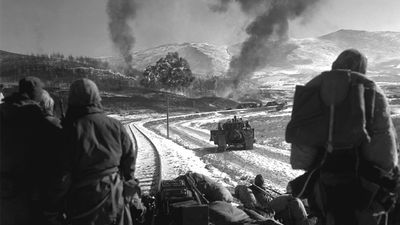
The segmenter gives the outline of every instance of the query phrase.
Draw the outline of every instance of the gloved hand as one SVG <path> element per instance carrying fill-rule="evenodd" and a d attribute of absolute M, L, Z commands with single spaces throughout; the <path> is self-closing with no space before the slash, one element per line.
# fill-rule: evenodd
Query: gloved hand
<path fill-rule="evenodd" d="M 143 203 L 142 204 L 142 200 L 137 193 L 135 193 L 130 200 L 129 205 L 130 211 L 133 219 L 134 218 L 137 222 L 142 223 L 143 223 L 145 219 L 145 215 L 147 210 Z"/>
<path fill-rule="evenodd" d="M 129 198 L 133 196 L 137 193 L 139 197 L 140 195 L 141 197 L 141 190 L 139 185 L 139 181 L 136 179 L 130 179 L 132 180 L 124 181 L 123 182 L 123 196 Z"/>

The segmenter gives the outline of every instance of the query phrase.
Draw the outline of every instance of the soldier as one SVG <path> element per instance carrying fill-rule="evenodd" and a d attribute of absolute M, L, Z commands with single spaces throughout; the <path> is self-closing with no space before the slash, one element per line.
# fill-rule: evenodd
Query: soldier
<path fill-rule="evenodd" d="M 239 118 L 240 129 L 243 129 L 244 127 L 244 123 L 242 118 Z"/>
<path fill-rule="evenodd" d="M 218 122 L 218 130 L 222 130 L 221 122 Z"/>
<path fill-rule="evenodd" d="M 308 172 L 297 178 L 290 184 L 292 190 L 299 196 L 303 195 L 312 203 L 311 208 L 318 214 L 320 222 L 336 225 L 378 224 L 380 219 L 376 216 L 388 211 L 393 204 L 393 196 L 391 192 L 395 186 L 398 170 L 398 145 L 396 141 L 396 132 L 391 119 L 388 102 L 382 89 L 373 81 L 366 77 L 367 59 L 363 54 L 354 49 L 349 49 L 342 52 L 332 64 L 332 70 L 324 72 L 314 78 L 298 90 L 308 94 L 306 99 L 301 99 L 302 94 L 297 95 L 293 105 L 296 105 L 296 113 L 292 113 L 292 119 L 287 128 L 286 135 L 288 142 L 292 144 L 290 162 L 293 169 L 302 169 Z M 306 123 L 295 115 L 310 114 Z M 314 105 L 319 114 L 312 116 Z M 296 122 L 298 127 L 294 128 L 292 121 Z M 321 106 L 330 109 L 321 111 Z M 317 99 L 322 99 L 323 105 Z M 380 194 L 374 195 L 378 190 Z M 324 126 L 329 123 L 329 127 Z"/>
<path fill-rule="evenodd" d="M 251 129 L 251 126 L 249 125 L 249 121 L 246 121 L 245 124 L 245 128 L 247 129 Z"/>
<path fill-rule="evenodd" d="M 118 121 L 105 115 L 102 108 L 99 90 L 93 81 L 84 78 L 75 81 L 71 84 L 68 101 L 68 108 L 63 125 L 66 140 L 65 147 L 66 161 L 64 168 L 71 173 L 72 182 L 67 201 L 67 215 L 72 225 L 80 224 L 132 224 L 130 213 L 126 209 L 124 201 L 131 199 L 132 195 L 137 192 L 138 184 L 134 177 L 135 165 L 137 153 L 123 125 Z"/>
<path fill-rule="evenodd" d="M 283 220 L 283 224 L 300 225 L 308 225 L 309 223 L 304 205 L 301 200 L 290 195 L 281 195 L 275 198 L 271 198 L 266 191 L 266 188 L 264 183 L 264 179 L 260 173 L 255 177 L 254 184 L 250 186 L 250 187 L 258 203 L 265 208 L 269 208 L 273 209 L 276 213 L 275 218 L 281 220 Z"/>
<path fill-rule="evenodd" d="M 43 212 L 43 196 L 44 192 L 43 188 L 48 178 L 43 172 L 54 169 L 45 166 L 47 161 L 53 161 L 53 158 L 47 154 L 52 150 L 56 150 L 56 146 L 52 146 L 53 140 L 49 141 L 58 130 L 53 124 L 46 120 L 38 103 L 41 98 L 44 86 L 40 79 L 36 77 L 25 77 L 19 81 L 19 91 L 4 99 L 4 103 L 0 105 L 0 128 L 1 178 L 0 224 L 7 225 L 45 224 Z"/>

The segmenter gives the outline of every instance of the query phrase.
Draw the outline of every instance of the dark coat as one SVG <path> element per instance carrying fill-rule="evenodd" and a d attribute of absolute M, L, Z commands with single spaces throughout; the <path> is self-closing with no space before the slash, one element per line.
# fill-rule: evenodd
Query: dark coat
<path fill-rule="evenodd" d="M 362 142 L 361 153 L 362 158 L 386 171 L 391 171 L 398 163 L 398 147 L 396 142 L 397 138 L 396 132 L 390 115 L 390 110 L 388 101 L 382 89 L 364 75 L 359 73 L 351 72 L 352 76 L 357 77 L 358 82 L 363 84 L 366 89 L 370 89 L 374 91 L 374 97 L 373 102 L 367 102 L 367 97 L 365 104 L 368 105 L 373 105 L 374 110 L 372 113 L 372 119 L 370 127 L 367 127 L 370 140 Z M 321 85 L 321 75 L 316 77 L 306 84 L 306 86 L 317 86 Z"/>
<path fill-rule="evenodd" d="M 71 84 L 69 96 L 68 108 L 65 119 L 62 124 L 64 130 L 65 140 L 65 169 L 71 173 L 72 183 L 67 199 L 67 215 L 72 225 L 77 224 L 132 224 L 129 212 L 126 207 L 124 201 L 123 190 L 124 186 L 122 181 L 137 183 L 134 180 L 135 164 L 137 156 L 137 152 L 124 126 L 118 121 L 105 115 L 101 108 L 99 92 L 94 82 L 87 79 L 80 79 Z"/>
<path fill-rule="evenodd" d="M 324 73 L 345 73 L 350 72 L 352 77 L 360 84 L 363 84 L 366 90 L 372 90 L 374 98 L 369 97 L 364 99 L 366 106 L 373 106 L 373 111 L 371 116 L 370 124 L 367 124 L 367 129 L 370 140 L 361 142 L 361 158 L 386 171 L 391 171 L 398 163 L 398 146 L 396 132 L 390 115 L 390 111 L 388 101 L 382 89 L 365 75 L 366 71 L 367 61 L 366 57 L 355 49 L 350 49 L 342 52 L 332 65 L 332 70 L 329 72 L 325 72 L 315 77 L 304 86 L 310 87 L 321 87 Z M 317 155 L 319 151 L 311 146 L 292 144 L 292 148 L 290 160 L 293 169 L 309 169 L 314 165 L 315 159 L 318 159 Z M 328 98 L 329 92 L 321 92 L 321 99 Z"/>
<path fill-rule="evenodd" d="M 122 192 L 123 185 L 117 172 L 121 174 L 124 180 L 128 181 L 134 178 L 135 164 L 137 153 L 134 149 L 130 138 L 122 124 L 118 121 L 105 115 L 102 110 L 96 107 L 85 107 L 81 108 L 69 109 L 66 116 L 63 126 L 66 137 L 67 162 L 67 166 L 70 170 L 72 175 L 72 181 L 71 190 L 67 200 L 68 204 L 68 213 L 72 224 L 108 224 L 114 222 L 122 224 L 121 220 L 123 219 L 124 207 Z"/>
<path fill-rule="evenodd" d="M 2 211 L 1 224 L 25 224 L 32 221 L 32 212 L 43 206 L 39 202 L 43 200 L 43 196 L 49 176 L 49 172 L 54 171 L 55 162 L 54 158 L 54 154 L 57 150 L 56 144 L 60 144 L 60 129 L 51 124 L 43 115 L 41 109 L 37 103 L 24 94 L 16 93 L 4 99 L 5 103 L 0 105 L 0 140 L 1 148 L 0 152 L 1 168 L 1 181 L 2 187 L 1 192 L 2 198 L 0 207 Z"/>
<path fill-rule="evenodd" d="M 75 181 L 79 182 L 94 178 L 95 179 L 120 171 L 126 181 L 134 178 L 135 164 L 137 153 L 134 149 L 130 138 L 122 124 L 118 121 L 105 115 L 100 108 L 94 107 L 84 107 L 86 108 L 69 109 L 67 113 L 65 121 L 63 123 L 63 127 L 65 131 L 69 163 Z"/>

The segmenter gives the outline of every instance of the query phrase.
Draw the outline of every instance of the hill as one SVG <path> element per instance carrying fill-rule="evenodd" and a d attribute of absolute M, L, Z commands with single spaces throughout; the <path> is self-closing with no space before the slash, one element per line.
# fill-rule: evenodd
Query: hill
<path fill-rule="evenodd" d="M 253 77 L 253 82 L 259 84 L 270 87 L 283 87 L 287 86 L 291 87 L 295 84 L 304 82 L 317 74 L 321 71 L 330 69 L 331 64 L 340 52 L 349 48 L 355 48 L 366 54 L 369 60 L 368 72 L 376 81 L 387 82 L 400 82 L 400 32 L 375 32 L 352 30 L 338 30 L 338 31 L 314 38 L 295 39 L 291 39 L 285 43 L 274 47 L 272 54 L 274 59 L 267 63 L 266 67 L 256 71 Z M 178 52 L 180 56 L 186 58 L 191 66 L 193 73 L 202 78 L 210 76 L 224 76 L 228 68 L 231 57 L 239 53 L 241 44 L 229 46 L 217 46 L 205 43 L 184 43 L 182 44 L 169 44 L 133 53 L 133 67 L 139 70 L 143 70 L 147 66 L 154 63 L 169 52 L 174 51 Z M 116 63 L 120 60 L 116 58 L 109 58 L 110 62 Z"/>
<path fill-rule="evenodd" d="M 339 31 L 322 36 L 318 39 L 330 41 L 334 43 L 340 48 L 355 48 L 363 52 L 367 55 L 371 62 L 377 63 L 378 62 L 385 61 L 389 58 L 400 57 L 400 32 L 388 32 L 390 31 L 382 32 L 372 32 L 353 30 L 339 30 Z"/>
<path fill-rule="evenodd" d="M 257 71 L 253 77 L 257 83 L 272 87 L 283 87 L 287 86 L 292 88 L 294 84 L 304 83 L 312 77 L 324 70 L 329 70 L 332 63 L 343 50 L 350 48 L 354 48 L 359 50 L 367 56 L 368 60 L 368 76 L 378 82 L 400 82 L 400 32 L 374 32 L 351 30 L 341 30 L 315 38 L 296 39 L 292 39 L 275 49 L 278 53 L 272 53 L 278 56 L 276 60 L 279 64 L 273 61 L 268 63 L 266 67 Z M 229 51 L 235 53 L 240 49 L 240 45 L 230 47 Z"/>
<path fill-rule="evenodd" d="M 113 91 L 134 86 L 138 81 L 129 75 L 138 76 L 147 66 L 152 65 L 169 52 L 178 52 L 180 56 L 187 60 L 196 79 L 190 88 L 185 92 L 186 96 L 213 96 L 218 83 L 225 75 L 232 57 L 240 52 L 241 44 L 229 46 L 217 46 L 205 43 L 184 43 L 180 44 L 168 44 L 132 53 L 133 58 L 132 71 L 123 71 L 123 59 L 115 57 L 97 58 L 64 56 L 60 54 L 44 55 L 25 55 L 0 51 L 0 82 L 16 82 L 20 76 L 37 75 L 47 82 L 54 83 L 60 87 L 59 83 L 67 84 L 77 77 L 88 77 L 96 81 L 102 90 Z M 355 48 L 366 54 L 369 60 L 368 67 L 368 76 L 381 83 L 400 83 L 400 32 L 375 32 L 352 30 L 338 30 L 338 31 L 314 38 L 294 39 L 278 44 L 271 42 L 270 60 L 265 67 L 256 71 L 251 78 L 242 83 L 241 87 L 235 90 L 242 99 L 251 98 L 261 99 L 268 101 L 276 97 L 285 99 L 288 95 L 278 90 L 293 91 L 293 85 L 304 83 L 322 71 L 330 69 L 332 63 L 340 52 L 348 48 Z"/>
<path fill-rule="evenodd" d="M 167 44 L 152 48 L 132 53 L 133 60 L 132 67 L 141 71 L 142 71 L 149 65 L 155 64 L 156 61 L 165 56 L 169 52 L 178 52 L 179 56 L 185 58 L 189 63 L 193 73 L 200 77 L 206 75 L 214 75 L 221 76 L 227 69 L 229 64 L 230 56 L 225 46 L 217 46 L 205 43 L 185 43 L 181 44 Z M 123 64 L 123 60 L 120 58 L 113 57 L 107 59 L 111 65 Z"/>
<path fill-rule="evenodd" d="M 55 86 L 59 87 L 68 86 L 74 80 L 78 78 L 85 77 L 89 78 L 97 82 L 100 87 L 107 90 L 120 89 L 128 86 L 137 81 L 132 77 L 126 76 L 118 72 L 112 71 L 108 63 L 108 62 L 93 58 L 87 57 L 76 57 L 70 56 L 66 57 L 60 53 L 56 53 L 49 55 L 26 55 L 13 53 L 4 51 L 0 51 L 0 82 L 5 83 L 15 83 L 21 78 L 27 76 L 36 76 L 40 78 L 49 86 Z"/>
<path fill-rule="evenodd" d="M 19 57 L 23 57 L 26 56 L 21 54 L 9 52 L 1 50 L 0 51 L 0 60 L 14 59 Z"/>

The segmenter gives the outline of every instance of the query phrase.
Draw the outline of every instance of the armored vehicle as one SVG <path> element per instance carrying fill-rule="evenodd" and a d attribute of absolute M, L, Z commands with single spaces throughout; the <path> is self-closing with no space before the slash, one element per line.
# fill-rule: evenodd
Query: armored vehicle
<path fill-rule="evenodd" d="M 259 107 L 261 104 L 262 103 L 252 102 L 243 102 L 241 103 L 236 106 L 236 109 L 240 109 L 253 108 Z"/>
<path fill-rule="evenodd" d="M 214 144 L 218 145 L 218 150 L 222 151 L 226 150 L 228 146 L 233 145 L 236 147 L 240 146 L 244 149 L 253 149 L 254 137 L 254 129 L 250 127 L 249 122 L 241 119 L 243 118 L 237 119 L 235 115 L 233 119 L 228 119 L 225 123 L 219 122 L 218 125 L 218 130 L 210 130 L 210 141 L 214 141 Z"/>

